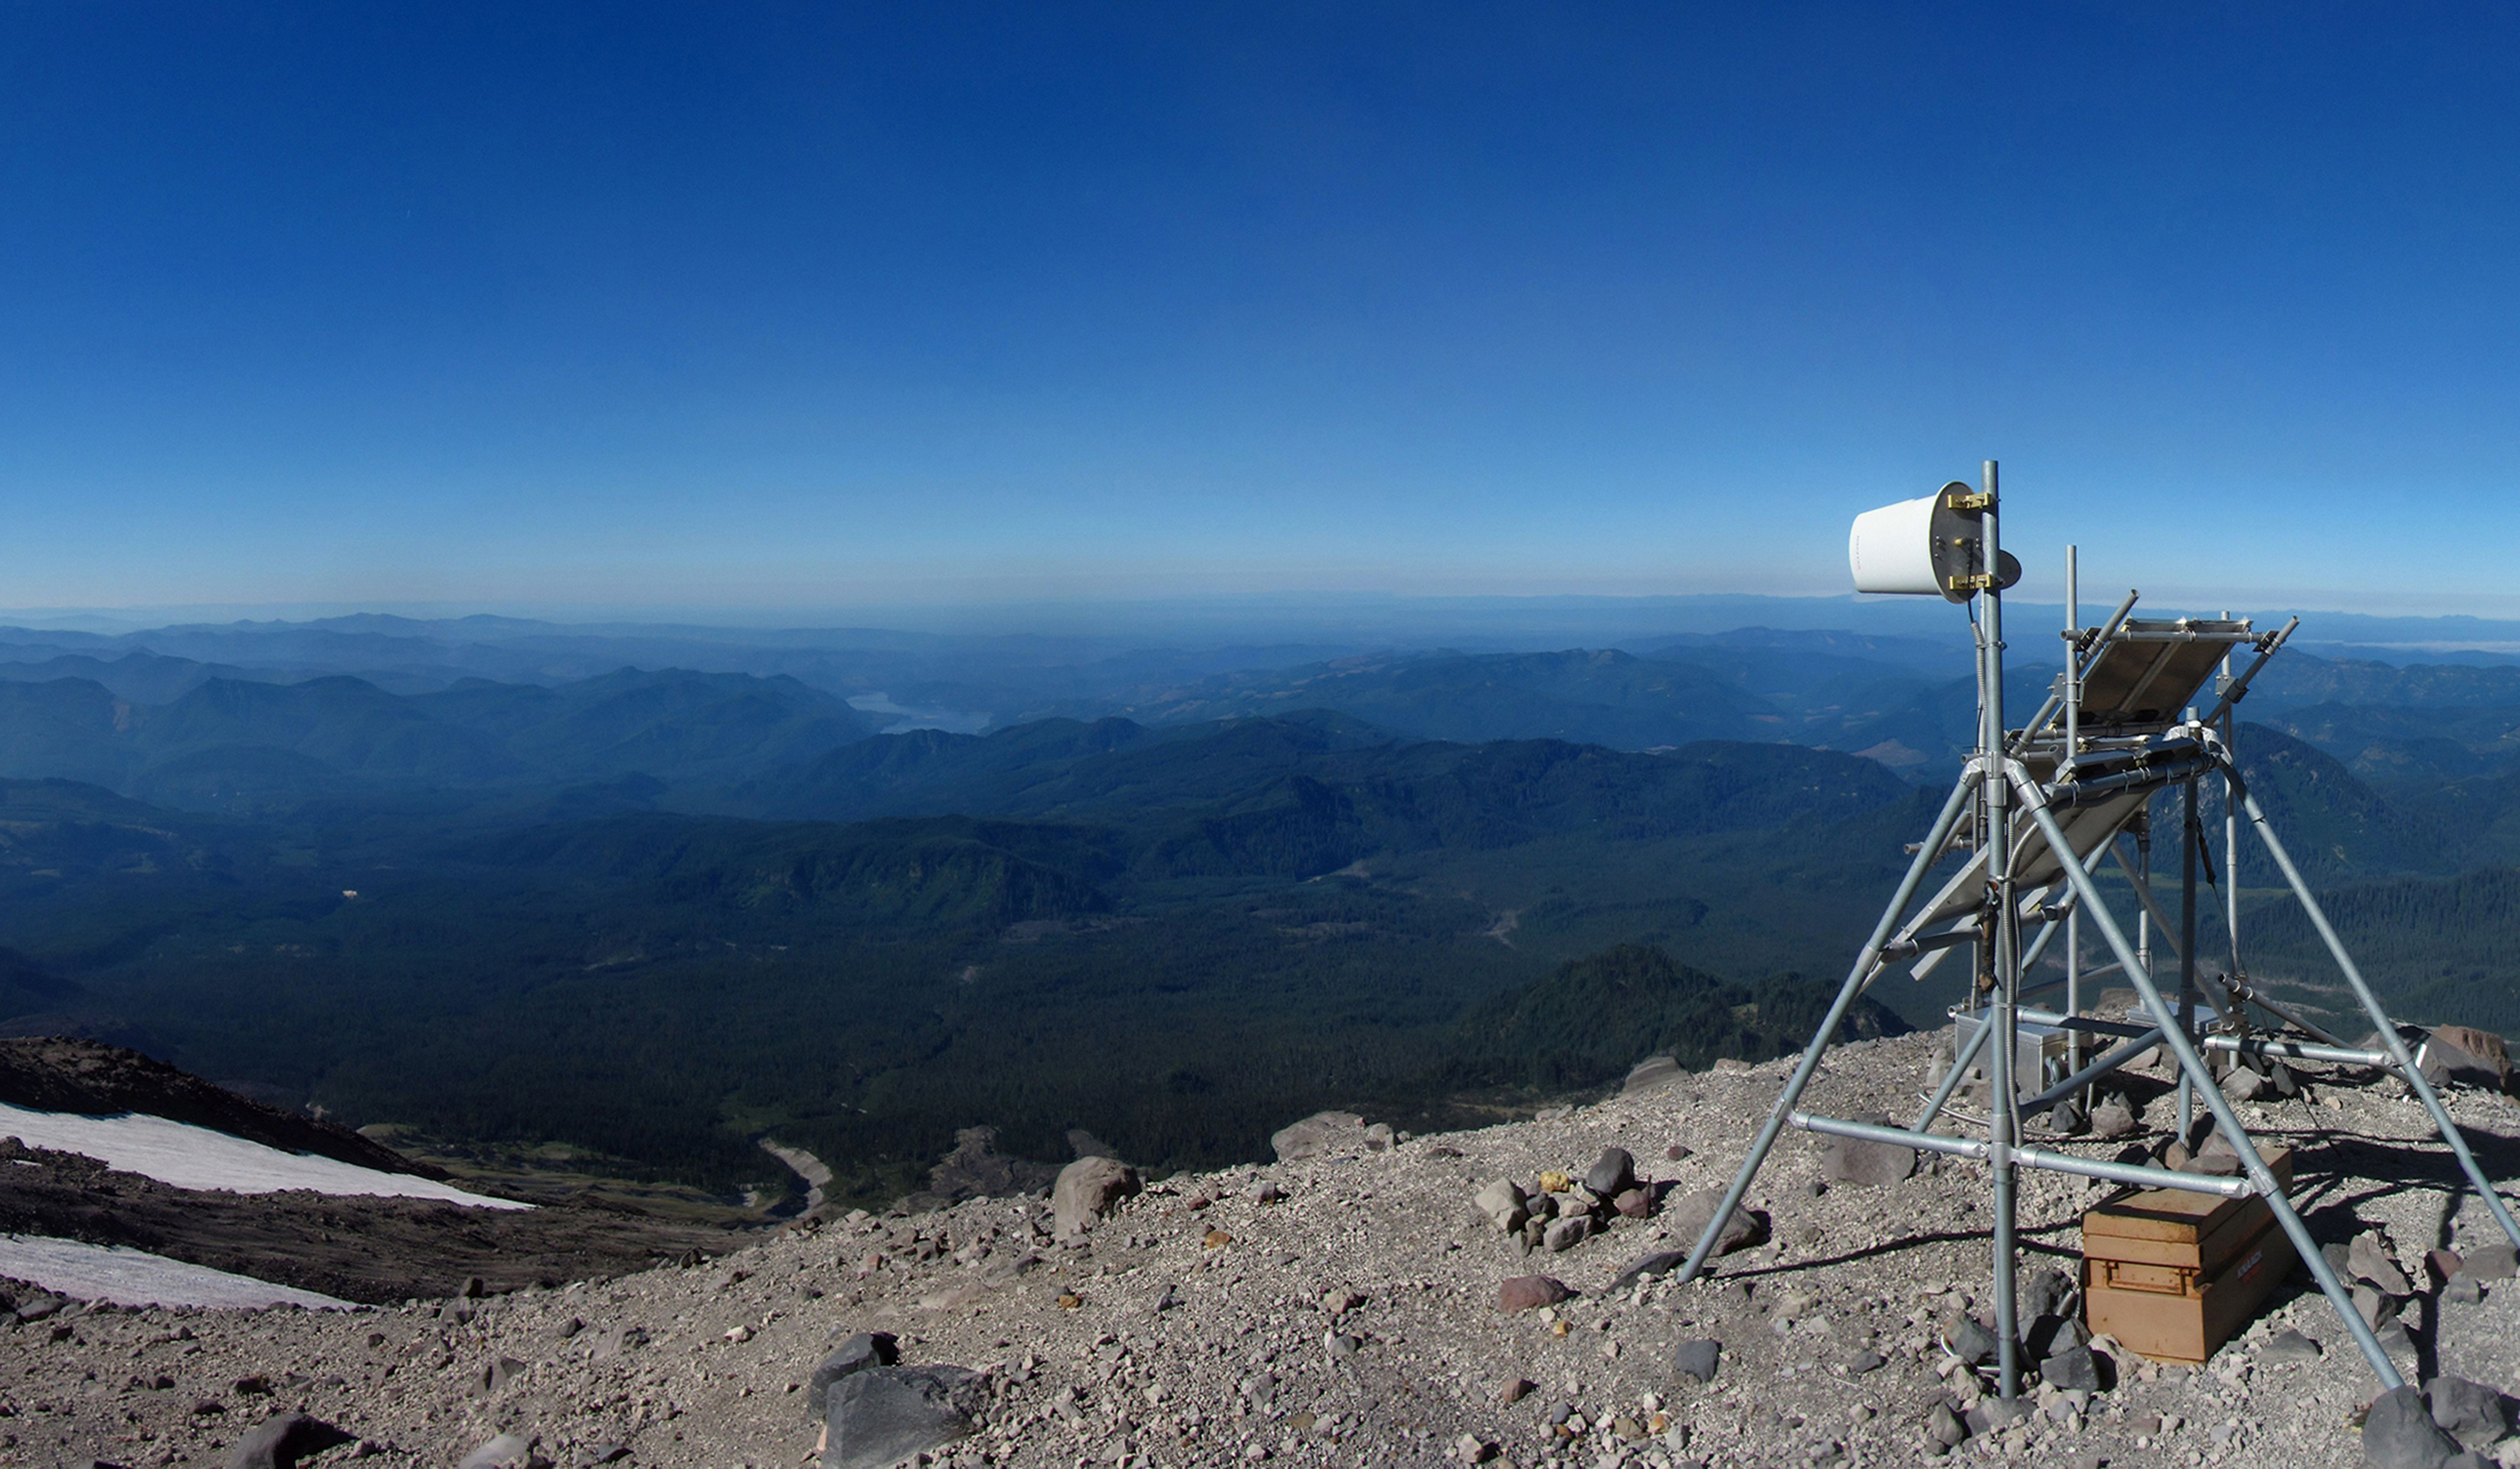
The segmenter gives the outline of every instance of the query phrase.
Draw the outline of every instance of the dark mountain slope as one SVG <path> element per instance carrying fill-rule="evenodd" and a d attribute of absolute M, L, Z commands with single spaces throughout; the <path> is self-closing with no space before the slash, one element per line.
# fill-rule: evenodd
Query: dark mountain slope
<path fill-rule="evenodd" d="M 1517 1085 L 1556 1091 L 1612 1084 L 1647 1055 L 1670 1054 L 1688 1069 L 1702 1069 L 1721 1056 L 1756 1060 L 1797 1052 L 1807 1044 L 1833 1000 L 1833 988 L 1788 974 L 1748 987 L 1677 964 L 1658 947 L 1624 945 L 1567 963 L 1523 987 L 1492 998 L 1467 1013 L 1455 1029 L 1446 1071 L 1460 1083 Z M 1839 1040 L 1902 1033 L 1911 1028 L 1894 1013 L 1867 999 L 1842 1025 Z"/>

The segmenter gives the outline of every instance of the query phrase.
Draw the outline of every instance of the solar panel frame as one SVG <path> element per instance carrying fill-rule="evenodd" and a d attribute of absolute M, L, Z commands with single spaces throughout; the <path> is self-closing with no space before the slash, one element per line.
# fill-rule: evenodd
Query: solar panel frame
<path fill-rule="evenodd" d="M 2231 647 L 2254 640 L 2248 620 L 2179 619 L 2175 620 L 2130 620 L 2099 650 L 2082 676 L 2078 723 L 2083 730 L 2122 731 L 2129 728 L 2165 725 L 2176 721 L 2215 672 Z"/>

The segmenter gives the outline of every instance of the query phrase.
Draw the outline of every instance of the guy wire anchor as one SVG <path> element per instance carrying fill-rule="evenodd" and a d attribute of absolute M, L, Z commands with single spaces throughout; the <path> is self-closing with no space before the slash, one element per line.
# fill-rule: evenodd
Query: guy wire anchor
<path fill-rule="evenodd" d="M 2022 1380 L 2015 1294 L 2015 1168 L 2029 1167 L 2150 1187 L 2263 1199 L 2384 1388 L 2404 1383 L 2223 1092 L 2203 1054 L 2385 1067 L 2407 1082 L 2503 1233 L 2520 1247 L 2520 1230 L 2241 779 L 2232 751 L 2236 704 L 2297 625 L 2259 634 L 2245 618 L 2136 620 L 2133 590 L 2097 629 L 2079 626 L 2076 551 L 2067 548 L 2066 671 L 2047 700 L 2022 728 L 2006 728 L 2002 676 L 2002 593 L 2019 579 L 2019 563 L 2001 549 L 1997 463 L 1985 461 L 1978 489 L 1955 480 L 1932 495 L 1868 512 L 1853 522 L 1849 555 L 1857 592 L 1939 596 L 1959 604 L 1985 600 L 1974 625 L 1979 712 L 1974 750 L 1854 963 L 1677 1279 L 1696 1278 L 1784 1127 L 1978 1160 L 1988 1165 L 2001 1397 L 2017 1398 Z M 1825 1050 L 1853 1003 L 1892 962 L 1920 978 L 1963 947 L 1974 958 L 1970 1037 L 1912 1125 L 1905 1128 L 1834 1119 L 1798 1110 Z M 2087 1093 L 2093 1083 L 2158 1046 L 2175 1057 L 2182 1136 L 2198 1100 L 2238 1156 L 2242 1177 L 2227 1178 L 2091 1158 L 2019 1142 L 2019 1117 Z M 2382 1050 L 2351 1047 L 2247 986 L 2238 940 L 2236 828 L 2245 816 L 2381 1038 Z M 2232 948 L 2226 982 L 2199 985 L 2196 888 L 2203 844 L 2198 786 L 2219 780 L 2226 809 L 2225 881 L 2216 883 Z M 2175 923 L 2153 897 L 2143 834 L 2150 802 L 2165 791 L 2181 803 L 2182 900 Z M 1980 1054 L 1987 1055 L 1991 1103 L 1983 1138 L 1943 1136 L 1929 1130 Z M 2023 1020 L 2067 1032 L 2066 1075 L 2055 1081 L 2012 1076 Z M 2115 969 L 2139 995 L 2142 1025 L 2083 1016 L 2081 982 Z M 2060 932 L 2066 936 L 2063 1010 L 2024 1008 L 2024 979 Z M 2115 861 L 2135 888 L 2140 943 L 2129 941 L 2098 886 L 2103 861 Z M 2149 939 L 2156 927 L 2180 965 L 2176 1002 L 2154 981 Z M 1924 906 L 1910 912 L 1933 868 L 1949 854 L 1962 864 Z M 2080 946 L 2087 920 L 2114 961 L 2086 973 Z M 2212 677 L 2216 702 L 2201 720 L 2190 702 Z M 2115 1043 L 2086 1063 L 2083 1037 Z M 2141 860 L 2129 863 L 2117 843 L 2133 834 Z M 2256 655 L 2235 677 L 2229 663 L 2241 649 Z M 2253 1026 L 2251 1004 L 2273 1023 Z"/>

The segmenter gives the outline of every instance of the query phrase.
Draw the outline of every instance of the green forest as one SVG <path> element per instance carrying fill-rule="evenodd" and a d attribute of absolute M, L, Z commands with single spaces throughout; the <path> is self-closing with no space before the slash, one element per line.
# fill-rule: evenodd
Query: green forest
<path fill-rule="evenodd" d="M 1286 1121 L 1335 1105 L 1424 1128 L 1609 1087 L 1643 1055 L 1772 1057 L 1805 1041 L 1934 810 L 1967 726 L 1966 684 L 1822 648 L 1701 648 L 1691 669 L 1623 654 L 1374 660 L 1190 684 L 1127 717 L 1085 709 L 971 734 L 875 733 L 845 700 L 785 676 L 616 672 L 545 687 L 459 677 L 400 694 L 350 677 L 260 684 L 155 655 L 0 687 L 0 1025 L 113 1039 L 277 1102 L 446 1138 L 586 1149 L 616 1173 L 732 1189 L 783 1181 L 758 1137 L 809 1146 L 865 1201 L 915 1188 L 962 1127 L 990 1124 L 1008 1151 L 1056 1163 L 1080 1128 L 1155 1169 L 1259 1157 Z M 2240 735 L 2247 776 L 2375 982 L 2408 1018 L 2520 1024 L 2499 958 L 2520 932 L 2520 789 L 2490 710 L 2513 680 L 2311 661 Z M 2245 833 L 2239 873 L 2244 966 L 2256 982 L 2335 1014 L 2333 970 Z M 1893 970 L 1856 1011 L 1849 1035 L 1942 1024 L 1957 965 L 1921 985 Z M 1708 728 L 1733 734 L 1638 750 L 1559 737 L 1426 738 L 1393 725 L 1487 735 L 1540 727 L 1640 739 Z M 2176 899 L 2178 814 L 2167 797 L 2154 812 L 2156 895 Z M 2228 965 L 2211 887 L 2200 959 Z M 2222 811 L 2209 787 L 2201 824 L 2220 878 Z M 1898 769 L 1828 743 L 1904 749 Z"/>

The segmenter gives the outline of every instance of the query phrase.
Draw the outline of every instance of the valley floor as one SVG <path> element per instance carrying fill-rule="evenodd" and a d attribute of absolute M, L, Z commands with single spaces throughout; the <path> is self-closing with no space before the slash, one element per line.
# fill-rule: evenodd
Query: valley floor
<path fill-rule="evenodd" d="M 1278 1165 L 1174 1177 L 1124 1202 L 1076 1247 L 1055 1243 L 1041 1200 L 974 1200 L 943 1211 L 795 1226 L 724 1258 L 553 1288 L 339 1312 L 66 1309 L 0 1336 L 0 1457 L 16 1463 L 215 1464 L 247 1430 L 275 1411 L 301 1408 L 362 1441 L 320 1459 L 449 1467 L 497 1432 L 518 1434 L 555 1464 L 594 1462 L 622 1447 L 639 1464 L 767 1468 L 810 1459 L 818 1437 L 804 1405 L 816 1362 L 852 1332 L 896 1332 L 905 1363 L 951 1363 L 987 1374 L 985 1427 L 945 1454 L 967 1465 L 1565 1463 L 1630 1466 L 1910 1464 L 1928 1457 L 1928 1415 L 1973 1405 L 1981 1389 L 1938 1345 L 1946 1325 L 1987 1296 L 1983 1173 L 1948 1165 L 1881 1188 L 1822 1184 L 1816 1140 L 1789 1133 L 1752 1195 L 1772 1236 L 1692 1284 L 1611 1285 L 1632 1260 L 1688 1244 L 1655 1219 L 1624 1222 L 1563 1253 L 1517 1256 L 1469 1199 L 1489 1180 L 1584 1169 L 1604 1146 L 1622 1146 L 1681 1193 L 1724 1182 L 1788 1068 L 1782 1063 L 1701 1074 L 1552 1117 Z M 1978 1436 L 1955 1451 L 1963 1462 L 2349 1465 L 2362 1461 L 2354 1417 L 2377 1387 L 2321 1297 L 2288 1285 L 2251 1330 L 2195 1372 L 2120 1357 L 2115 1387 L 2082 1402 L 2049 1392 L 2023 1425 Z M 2381 1084 L 2314 1086 L 2308 1098 L 2241 1111 L 2295 1151 L 2300 1192 L 2322 1240 L 2382 1228 L 2403 1260 L 2493 1239 L 2414 1102 Z M 2506 1389 L 2520 1382 L 2520 1282 L 2504 1280 L 2472 1305 L 2418 1298 L 2408 1376 L 2449 1372 Z M 1811 1103 L 1833 1113 L 1912 1110 L 1937 1038 L 1914 1035 L 1837 1050 Z M 2079 1216 L 2102 1191 L 2058 1176 L 2025 1173 L 2021 1216 L 2031 1261 L 2073 1266 Z M 2452 1105 L 2497 1179 L 2520 1171 L 2520 1106 L 2498 1095 L 2461 1091 Z M 1501 1280 L 1551 1273 L 1577 1293 L 1555 1309 L 1501 1313 Z M 1674 1376 L 1674 1348 L 1695 1337 L 1722 1341 L 1718 1375 L 1703 1386 Z M 2277 1360 L 2265 1345 L 2290 1327 L 2322 1345 L 2313 1360 Z"/>

